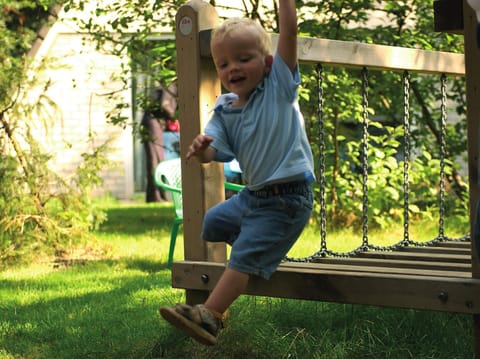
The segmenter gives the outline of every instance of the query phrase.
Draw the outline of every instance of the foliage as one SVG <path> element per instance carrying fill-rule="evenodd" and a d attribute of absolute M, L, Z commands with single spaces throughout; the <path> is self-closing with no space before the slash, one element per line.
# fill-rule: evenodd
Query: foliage
<path fill-rule="evenodd" d="M 362 179 L 363 166 L 361 162 L 364 113 L 368 112 L 368 200 L 369 218 L 373 225 L 384 227 L 393 221 L 403 220 L 403 170 L 404 142 L 402 125 L 405 115 L 405 109 L 402 74 L 371 71 L 368 75 L 368 85 L 365 89 L 361 83 L 362 75 L 359 71 L 325 67 L 322 85 L 322 120 L 324 124 L 326 140 L 326 189 L 329 212 L 333 224 L 362 224 Z M 396 2 L 362 1 L 347 2 L 339 1 L 303 2 L 310 13 L 321 13 L 322 17 L 316 17 L 300 22 L 299 30 L 305 35 L 334 39 L 457 52 L 463 52 L 463 39 L 459 36 L 441 33 L 433 33 L 433 9 L 431 1 L 404 1 Z M 440 78 L 410 74 L 409 120 L 412 131 L 408 139 L 412 152 L 409 165 L 410 175 L 410 198 L 406 204 L 411 217 L 429 216 L 439 206 L 439 172 L 441 112 Z M 461 121 L 465 113 L 464 78 L 447 78 L 448 95 L 447 101 L 456 104 L 455 111 L 460 120 L 449 122 L 447 127 L 446 160 L 447 183 L 450 214 L 462 212 L 466 221 L 467 215 L 468 191 L 466 183 L 460 174 L 460 165 L 453 160 L 464 154 L 466 146 L 466 121 Z M 309 123 L 310 134 L 316 155 L 318 157 L 317 141 L 318 133 L 314 132 L 318 125 L 317 85 L 312 79 L 316 78 L 315 70 L 304 66 L 304 94 L 301 105 Z M 381 13 L 382 20 L 370 22 L 375 14 Z M 364 100 L 368 105 L 363 108 Z"/>
<path fill-rule="evenodd" d="M 37 251 L 61 252 L 65 246 L 75 240 L 86 236 L 88 232 L 104 219 L 104 214 L 91 203 L 91 191 L 101 181 L 98 172 L 107 165 L 106 155 L 109 150 L 109 143 L 93 148 L 91 153 L 83 153 L 83 162 L 72 177 L 66 178 L 49 168 L 52 156 L 44 152 L 37 138 L 33 136 L 35 123 L 32 116 L 36 113 L 36 107 L 46 105 L 40 101 L 33 107 L 25 106 L 27 99 L 20 100 L 9 110 L 4 112 L 2 119 L 3 128 L 8 130 L 2 140 L 2 160 L 0 164 L 0 185 L 3 190 L 0 195 L 0 262 L 6 263 L 15 260 L 28 258 L 28 254 Z"/>
<path fill-rule="evenodd" d="M 32 254 L 40 251 L 59 252 L 76 239 L 85 237 L 90 229 L 94 227 L 103 220 L 104 214 L 91 203 L 91 193 L 94 186 L 100 183 L 98 172 L 107 165 L 105 158 L 109 146 L 108 142 L 92 149 L 92 153 L 83 154 L 84 161 L 71 178 L 67 178 L 51 169 L 52 155 L 45 152 L 41 142 L 53 121 L 62 121 L 55 104 L 45 94 L 50 82 L 42 78 L 43 71 L 53 64 L 47 60 L 37 63 L 33 63 L 27 53 L 37 35 L 37 31 L 48 22 L 49 9 L 58 2 L 52 1 L 33 2 L 29 1 L 15 2 L 6 1 L 0 13 L 0 25 L 2 29 L 0 64 L 0 161 L 0 250 L 0 264 L 27 259 Z"/>
<path fill-rule="evenodd" d="M 2 35 L 0 39 L 0 49 L 2 49 L 0 56 L 0 111 L 9 107 L 15 96 L 16 91 L 23 81 L 25 74 L 25 55 L 30 49 L 39 29 L 47 23 L 49 14 L 48 9 L 58 2 L 55 0 L 45 0 L 37 2 L 25 0 L 18 2 L 3 0 L 0 3 L 2 6 L 0 12 L 0 31 Z"/>
<path fill-rule="evenodd" d="M 175 65 L 176 61 L 175 45 L 172 36 L 162 36 L 162 29 L 168 29 L 174 27 L 174 17 L 178 8 L 184 1 L 175 0 L 161 1 L 114 1 L 101 3 L 93 5 L 86 1 L 71 0 L 66 2 L 65 11 L 80 11 L 82 16 L 73 15 L 73 19 L 81 29 L 87 32 L 99 49 L 103 49 L 106 44 L 113 55 L 130 57 L 129 67 L 123 69 L 122 73 L 118 74 L 126 89 L 131 89 L 133 93 L 133 111 L 152 110 L 153 104 L 151 98 L 153 90 L 159 86 L 167 87 L 176 81 Z M 126 123 L 127 119 L 120 116 L 121 108 L 130 107 L 131 103 L 119 103 L 108 115 L 109 120 L 112 124 L 124 127 L 130 125 L 135 135 L 140 130 L 137 123 Z"/>
<path fill-rule="evenodd" d="M 362 87 L 360 71 L 337 68 L 325 69 L 323 119 L 325 123 L 326 179 L 326 188 L 329 216 L 334 224 L 361 224 L 362 201 L 358 201 L 362 187 L 362 164 L 358 162 L 362 155 L 361 134 L 365 110 L 370 123 L 369 132 L 368 162 L 369 218 L 373 225 L 383 226 L 403 218 L 403 136 L 400 129 L 404 116 L 404 103 L 402 74 L 375 72 L 368 76 L 368 103 L 365 109 L 362 104 L 365 91 Z M 332 39 L 457 52 L 463 52 L 462 36 L 433 32 L 433 6 L 430 0 L 406 0 L 393 2 L 376 0 L 334 1 L 321 0 L 317 1 L 297 0 L 300 35 Z M 148 108 L 148 95 L 150 87 L 175 81 L 175 46 L 169 41 L 149 41 L 154 37 L 162 34 L 163 27 L 174 28 L 174 15 L 182 1 L 144 1 L 126 2 L 119 0 L 89 9 L 84 1 L 70 0 L 66 10 L 79 9 L 90 14 L 85 20 L 79 19 L 80 27 L 94 37 L 100 47 L 106 42 L 114 43 L 113 52 L 120 55 L 126 49 L 131 59 L 131 68 L 125 70 L 125 85 L 129 86 L 130 70 L 143 74 L 148 81 L 134 85 L 136 107 Z M 407 207 L 413 219 L 428 214 L 438 206 L 438 172 L 432 165 L 439 158 L 440 114 L 440 79 L 411 74 L 410 117 L 412 132 L 408 140 L 415 151 L 409 162 L 412 193 Z M 448 101 L 456 104 L 455 112 L 460 119 L 447 125 L 446 165 L 449 211 L 466 215 L 468 190 L 455 159 L 461 157 L 466 146 L 465 123 L 462 119 L 465 113 L 464 78 L 447 78 Z M 316 74 L 315 69 L 304 66 L 301 106 L 306 118 L 315 158 L 319 158 Z M 226 4 L 222 2 L 222 9 L 232 9 L 249 17 L 258 19 L 267 30 L 278 32 L 278 9 L 275 2 L 251 0 Z M 125 119 L 112 117 L 112 122 L 125 126 Z M 213 5 L 220 6 L 218 1 L 209 1 Z"/>

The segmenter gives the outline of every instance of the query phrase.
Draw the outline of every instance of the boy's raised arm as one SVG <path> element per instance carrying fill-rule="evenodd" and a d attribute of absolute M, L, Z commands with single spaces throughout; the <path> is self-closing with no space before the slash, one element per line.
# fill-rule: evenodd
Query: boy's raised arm
<path fill-rule="evenodd" d="M 293 72 L 297 62 L 297 20 L 295 0 L 279 0 L 279 27 L 280 25 L 279 41 L 277 47 L 277 52 Z"/>

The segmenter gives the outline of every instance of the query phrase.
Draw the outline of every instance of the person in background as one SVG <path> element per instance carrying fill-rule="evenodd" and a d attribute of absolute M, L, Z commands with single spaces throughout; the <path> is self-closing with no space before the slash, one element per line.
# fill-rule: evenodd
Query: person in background
<path fill-rule="evenodd" d="M 171 85 L 168 89 L 161 87 L 155 89 L 150 100 L 151 104 L 145 112 L 142 118 L 140 128 L 142 141 L 144 146 L 146 162 L 146 202 L 159 202 L 167 200 L 167 198 L 164 190 L 156 186 L 154 182 L 154 171 L 159 162 L 165 160 L 164 131 L 169 129 L 172 123 L 177 123 L 174 119 L 177 106 L 175 85 Z"/>

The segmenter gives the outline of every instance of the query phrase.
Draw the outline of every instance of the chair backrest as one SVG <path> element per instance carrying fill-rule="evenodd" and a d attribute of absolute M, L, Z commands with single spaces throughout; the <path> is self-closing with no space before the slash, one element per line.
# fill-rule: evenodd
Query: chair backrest
<path fill-rule="evenodd" d="M 157 166 L 154 173 L 154 178 L 155 184 L 171 194 L 172 200 L 174 204 L 175 213 L 177 218 L 183 218 L 182 186 L 181 167 L 181 162 L 180 158 L 175 158 L 162 161 Z"/>
<path fill-rule="evenodd" d="M 177 219 L 178 218 L 183 218 L 182 186 L 181 171 L 181 162 L 180 158 L 175 158 L 162 161 L 157 166 L 154 173 L 154 180 L 156 185 L 171 193 Z M 237 192 L 243 189 L 244 185 L 228 182 L 224 182 L 225 189 Z"/>

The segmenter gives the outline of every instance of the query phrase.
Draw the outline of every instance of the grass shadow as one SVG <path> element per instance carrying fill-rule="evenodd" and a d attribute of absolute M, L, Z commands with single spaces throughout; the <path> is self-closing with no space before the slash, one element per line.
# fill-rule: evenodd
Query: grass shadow
<path fill-rule="evenodd" d="M 169 203 L 161 203 L 153 205 L 132 205 L 110 208 L 105 209 L 107 220 L 102 223 L 97 231 L 98 233 L 121 234 L 137 235 L 146 233 L 153 230 L 158 230 L 159 228 L 171 230 L 170 229 L 174 219 L 174 213 L 173 204 Z"/>
<path fill-rule="evenodd" d="M 141 358 L 152 349 L 166 326 L 158 317 L 158 306 L 169 305 L 179 300 L 183 293 L 171 291 L 169 271 L 147 274 L 129 270 L 121 270 L 115 266 L 108 268 L 108 263 L 96 263 L 84 267 L 55 272 L 41 278 L 1 280 L 0 291 L 7 298 L 0 306 L 0 311 L 5 314 L 0 322 L 0 346 L 7 357 L 58 358 Z M 99 265 L 103 270 L 99 271 Z"/>
<path fill-rule="evenodd" d="M 167 269 L 167 265 L 166 261 L 160 261 L 152 259 L 144 258 L 133 258 L 124 260 L 127 269 L 136 269 L 146 273 L 151 273 L 151 274 L 159 272 Z"/>

